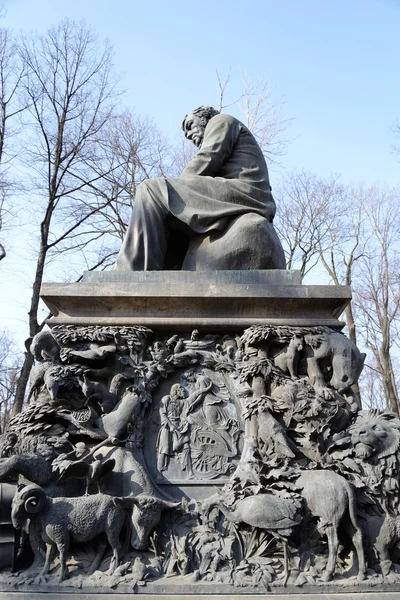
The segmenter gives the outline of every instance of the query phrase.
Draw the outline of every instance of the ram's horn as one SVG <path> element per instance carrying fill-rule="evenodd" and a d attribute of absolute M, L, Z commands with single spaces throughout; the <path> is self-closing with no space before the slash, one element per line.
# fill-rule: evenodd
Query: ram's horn
<path fill-rule="evenodd" d="M 25 509 L 28 514 L 34 514 L 40 512 L 43 508 L 45 504 L 47 497 L 44 491 L 41 487 L 37 486 L 27 486 L 22 492 L 21 496 L 21 500 L 24 504 Z"/>

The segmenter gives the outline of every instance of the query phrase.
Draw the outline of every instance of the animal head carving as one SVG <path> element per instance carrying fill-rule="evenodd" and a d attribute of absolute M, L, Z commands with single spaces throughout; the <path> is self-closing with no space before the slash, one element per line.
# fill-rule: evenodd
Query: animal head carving
<path fill-rule="evenodd" d="M 350 428 L 351 440 L 357 457 L 374 463 L 398 452 L 400 448 L 400 420 L 391 413 L 381 412 L 374 410 L 360 412 L 355 423 Z"/>
<path fill-rule="evenodd" d="M 360 353 L 357 347 L 344 337 L 346 343 L 341 346 L 336 353 L 333 354 L 332 363 L 332 377 L 329 384 L 335 389 L 341 393 L 347 389 L 357 381 L 364 366 L 364 362 L 366 357 L 366 353 Z"/>
<path fill-rule="evenodd" d="M 11 515 L 13 524 L 16 529 L 21 529 L 24 527 L 27 520 L 43 510 L 47 503 L 47 497 L 43 489 L 37 485 L 33 484 L 19 487 L 14 497 L 12 504 L 12 511 Z"/>
<path fill-rule="evenodd" d="M 166 501 L 155 497 L 142 495 L 137 498 L 129 498 L 134 505 L 132 516 L 132 531 L 131 544 L 134 549 L 146 549 L 151 531 L 157 526 L 160 521 L 162 510 L 179 507 L 180 503 Z"/>
<path fill-rule="evenodd" d="M 18 435 L 12 432 L 5 435 L 2 435 L 0 439 L 0 457 L 5 458 L 10 456 L 15 453 L 15 448 L 18 442 Z"/>

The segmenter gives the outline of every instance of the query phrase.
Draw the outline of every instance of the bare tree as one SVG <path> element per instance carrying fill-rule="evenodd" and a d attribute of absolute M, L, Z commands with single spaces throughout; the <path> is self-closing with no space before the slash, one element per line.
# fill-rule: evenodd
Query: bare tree
<path fill-rule="evenodd" d="M 291 269 L 296 268 L 300 269 L 302 279 L 318 262 L 321 256 L 330 246 L 330 238 L 331 228 L 344 210 L 345 187 L 339 183 L 338 177 L 333 175 L 326 179 L 321 178 L 310 172 L 301 171 L 289 173 L 273 192 L 279 209 L 277 214 L 276 227 L 283 244 L 286 256 L 287 268 Z"/>
<path fill-rule="evenodd" d="M 21 104 L 18 93 L 24 74 L 24 67 L 20 61 L 17 43 L 13 38 L 8 29 L 4 28 L 0 28 L 0 163 L 4 162 L 6 146 L 6 136 L 8 133 L 10 120 L 23 111 L 25 106 Z"/>
<path fill-rule="evenodd" d="M 399 142 L 400 138 L 400 121 L 397 121 L 393 124 L 392 129 L 393 133 L 396 140 L 397 140 L 395 144 L 393 144 L 392 148 L 394 152 L 400 154 L 400 146 Z"/>
<path fill-rule="evenodd" d="M 397 366 L 398 334 L 400 302 L 400 281 L 397 267 L 400 257 L 400 240 L 399 191 L 376 187 L 368 188 L 362 185 L 342 186 L 334 176 L 324 180 L 312 174 L 301 172 L 287 176 L 276 195 L 279 207 L 277 227 L 285 248 L 288 268 L 299 267 L 303 277 L 319 263 L 324 267 L 335 285 L 349 284 L 353 291 L 353 300 L 345 312 L 349 336 L 355 344 L 359 343 L 368 353 L 365 369 L 360 386 L 364 393 L 363 402 L 366 406 L 390 406 L 393 411 L 399 413 L 399 400 Z M 360 400 L 360 389 L 357 385 L 354 390 Z"/>
<path fill-rule="evenodd" d="M 26 150 L 27 167 L 32 174 L 32 189 L 36 190 L 35 201 L 35 216 L 39 223 L 39 239 L 36 264 L 29 315 L 29 334 L 32 338 L 45 324 L 38 321 L 39 294 L 45 267 L 50 256 L 59 248 L 70 249 L 67 239 L 75 239 L 77 245 L 92 234 L 85 231 L 86 223 L 108 200 L 101 204 L 88 201 L 86 192 L 103 174 L 96 171 L 97 147 L 96 143 L 102 129 L 111 117 L 114 89 L 111 71 L 111 53 L 107 44 L 101 48 L 95 35 L 82 24 L 64 21 L 57 27 L 51 28 L 45 36 L 31 35 L 22 41 L 20 54 L 26 72 L 23 82 L 23 87 L 29 115 L 25 120 L 26 131 L 31 133 Z M 33 359 L 27 352 L 18 384 L 14 412 L 20 412 Z"/>
<path fill-rule="evenodd" d="M 4 431 L 9 419 L 15 395 L 18 377 L 18 373 L 21 365 L 22 356 L 18 352 L 17 347 L 11 336 L 6 330 L 0 331 L 0 432 Z"/>
<path fill-rule="evenodd" d="M 338 211 L 336 218 L 331 224 L 327 232 L 325 247 L 319 246 L 319 252 L 322 264 L 335 285 L 346 285 L 352 288 L 354 271 L 357 264 L 364 255 L 366 242 L 365 223 L 366 218 L 363 207 L 364 191 L 362 186 L 349 186 L 343 196 L 342 211 Z M 356 325 L 351 303 L 346 309 L 346 322 L 351 340 L 357 345 Z"/>
<path fill-rule="evenodd" d="M 244 123 L 254 135 L 264 153 L 271 161 L 276 162 L 280 156 L 285 155 L 290 141 L 286 134 L 291 119 L 286 116 L 284 110 L 284 96 L 277 96 L 268 77 L 252 79 L 245 73 L 240 75 L 241 82 L 238 94 L 233 99 L 229 99 L 228 93 L 234 78 L 231 68 L 225 76 L 221 76 L 217 70 L 218 104 L 218 108 L 221 112 L 232 106 L 236 106 L 242 114 Z"/>
<path fill-rule="evenodd" d="M 0 235 L 2 235 L 2 231 L 4 234 L 4 222 L 6 217 L 8 213 L 8 208 L 6 203 L 7 199 L 7 196 L 3 187 L 2 183 L 0 181 Z M 0 261 L 6 257 L 6 251 L 4 243 L 0 242 Z"/>
<path fill-rule="evenodd" d="M 374 367 L 381 380 L 381 384 L 386 403 L 395 413 L 399 414 L 399 395 L 396 365 L 396 351 L 400 345 L 398 341 L 400 308 L 400 280 L 398 272 L 398 266 L 400 258 L 400 198 L 399 191 L 375 187 L 368 189 L 363 198 L 363 207 L 368 225 L 368 238 L 363 255 L 360 259 L 358 272 L 354 287 L 355 302 L 358 313 L 358 329 L 364 345 L 374 356 Z"/>
<path fill-rule="evenodd" d="M 357 273 L 357 267 L 360 260 L 364 255 L 366 242 L 365 225 L 366 216 L 364 210 L 364 186 L 348 186 L 342 196 L 342 210 L 337 212 L 336 217 L 329 227 L 324 245 L 320 245 L 319 250 L 320 259 L 332 282 L 336 285 L 346 285 L 352 288 L 354 278 Z M 351 300 L 345 310 L 345 318 L 348 334 L 352 342 L 357 346 L 357 327 L 353 304 Z M 357 383 L 352 386 L 361 407 L 361 396 L 359 384 Z"/>
<path fill-rule="evenodd" d="M 24 110 L 25 106 L 21 104 L 20 97 L 18 93 L 23 75 L 23 67 L 19 58 L 17 44 L 7 28 L 0 28 L 0 234 L 4 234 L 7 222 L 12 213 L 9 202 L 10 190 L 12 186 L 7 172 L 7 168 L 15 152 L 7 152 L 7 139 L 15 136 L 16 132 L 15 127 L 10 129 L 10 123 L 15 123 L 15 118 Z M 3 240 L 0 244 L 0 261 L 6 257 L 6 249 Z"/>
<path fill-rule="evenodd" d="M 175 177 L 179 177 L 184 169 L 197 152 L 197 147 L 193 143 L 193 142 L 183 137 L 182 136 L 179 142 L 171 151 L 171 164 L 168 171 L 168 174 Z"/>
<path fill-rule="evenodd" d="M 99 177 L 88 186 L 92 198 L 91 202 L 98 205 L 99 209 L 87 225 L 92 229 L 87 239 L 93 240 L 93 236 L 97 236 L 98 244 L 91 243 L 91 252 L 93 256 L 90 266 L 86 263 L 87 268 L 107 267 L 114 261 L 129 223 L 137 188 L 142 181 L 150 177 L 164 176 L 171 171 L 170 147 L 152 120 L 135 115 L 132 111 L 127 110 L 121 114 L 116 115 L 106 124 L 97 140 L 97 151 L 96 170 Z M 87 246 L 84 246 L 86 262 L 89 254 Z"/>
<path fill-rule="evenodd" d="M 382 385 L 382 379 L 379 372 L 376 367 L 376 364 L 373 357 L 369 357 L 367 362 L 364 367 L 359 383 L 360 393 L 363 400 L 363 409 L 370 409 L 391 410 L 391 408 L 387 401 Z"/>

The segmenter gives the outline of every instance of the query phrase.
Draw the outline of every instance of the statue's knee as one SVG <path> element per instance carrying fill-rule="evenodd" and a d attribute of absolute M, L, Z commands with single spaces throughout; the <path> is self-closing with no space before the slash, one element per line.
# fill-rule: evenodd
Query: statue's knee
<path fill-rule="evenodd" d="M 135 199 L 135 203 L 139 202 L 142 203 L 154 202 L 160 195 L 160 182 L 164 178 L 154 178 L 145 180 L 139 185 L 137 190 Z"/>
<path fill-rule="evenodd" d="M 135 205 L 137 206 L 141 204 L 145 204 L 152 201 L 151 187 L 148 184 L 147 180 L 146 180 L 139 185 L 135 196 Z"/>
<path fill-rule="evenodd" d="M 164 181 L 164 178 L 160 177 L 156 177 L 154 178 L 146 179 L 139 185 L 138 190 L 147 190 L 145 191 L 151 190 L 153 191 L 159 188 L 162 181 Z"/>

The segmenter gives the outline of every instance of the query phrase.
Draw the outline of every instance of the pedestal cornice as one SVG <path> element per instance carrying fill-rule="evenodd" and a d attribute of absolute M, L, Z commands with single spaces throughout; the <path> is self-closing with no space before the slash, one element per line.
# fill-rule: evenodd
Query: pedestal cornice
<path fill-rule="evenodd" d="M 91 274 L 81 282 L 72 284 L 46 283 L 42 286 L 41 297 L 54 315 L 49 325 L 142 325 L 159 329 L 183 329 L 189 326 L 202 329 L 214 328 L 234 329 L 265 324 L 299 326 L 327 326 L 340 328 L 344 325 L 338 319 L 352 297 L 348 286 L 329 286 L 301 285 L 296 271 L 224 272 L 198 273 L 194 272 L 111 273 Z"/>

